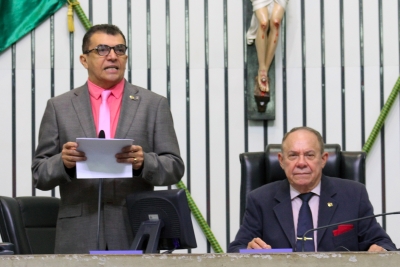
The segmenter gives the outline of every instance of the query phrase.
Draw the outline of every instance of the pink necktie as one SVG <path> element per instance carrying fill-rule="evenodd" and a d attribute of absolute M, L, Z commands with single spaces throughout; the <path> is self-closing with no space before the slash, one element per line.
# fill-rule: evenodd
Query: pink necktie
<path fill-rule="evenodd" d="M 98 127 L 99 133 L 102 129 L 103 130 L 105 134 L 105 138 L 109 139 L 111 138 L 110 131 L 110 110 L 107 101 L 108 98 L 111 93 L 111 90 L 104 90 L 101 95 L 102 99 L 102 104 L 101 102 L 99 113 L 99 129 Z"/>

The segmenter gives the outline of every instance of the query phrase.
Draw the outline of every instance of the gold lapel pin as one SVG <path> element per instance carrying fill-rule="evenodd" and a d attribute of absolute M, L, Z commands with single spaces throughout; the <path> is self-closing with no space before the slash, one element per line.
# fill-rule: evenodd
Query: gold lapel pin
<path fill-rule="evenodd" d="M 135 101 L 139 99 L 139 97 L 137 96 L 131 95 L 129 96 L 131 100 L 135 100 Z"/>
<path fill-rule="evenodd" d="M 329 202 L 327 203 L 328 207 L 333 207 L 333 203 L 331 202 Z"/>

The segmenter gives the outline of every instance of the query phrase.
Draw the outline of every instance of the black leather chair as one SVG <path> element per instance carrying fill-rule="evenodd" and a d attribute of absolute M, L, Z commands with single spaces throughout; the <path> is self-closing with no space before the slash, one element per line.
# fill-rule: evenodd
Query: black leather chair
<path fill-rule="evenodd" d="M 54 254 L 55 242 L 55 232 L 59 207 L 60 203 L 60 199 L 52 197 L 43 197 L 39 196 L 25 197 L 17 197 L 15 198 L 0 196 L 0 233 L 3 242 L 13 243 L 14 247 L 14 254 Z M 0 244 L 0 251 L 5 251 L 12 247 L 8 243 Z"/>
<path fill-rule="evenodd" d="M 246 204 L 246 195 L 254 189 L 268 183 L 284 179 L 286 179 L 285 174 L 278 161 L 278 155 L 281 151 L 281 144 L 271 144 L 266 147 L 266 151 L 260 152 L 251 152 L 243 153 L 239 155 L 241 166 L 241 179 L 240 202 L 240 223 L 244 215 Z M 343 178 L 357 181 L 365 184 L 365 165 L 366 153 L 361 151 L 354 152 L 342 151 L 340 145 L 336 144 L 325 144 L 324 149 L 329 155 L 327 163 L 323 171 L 324 175 Z"/>

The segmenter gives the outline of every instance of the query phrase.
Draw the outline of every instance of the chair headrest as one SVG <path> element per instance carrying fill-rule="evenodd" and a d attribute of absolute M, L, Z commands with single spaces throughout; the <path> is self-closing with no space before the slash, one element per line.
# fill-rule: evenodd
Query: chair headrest
<path fill-rule="evenodd" d="M 19 204 L 23 221 L 26 228 L 35 227 L 54 227 L 57 220 L 59 206 L 60 204 L 60 199 L 51 197 L 45 197 L 38 196 L 34 197 L 17 197 L 15 198 Z"/>
<path fill-rule="evenodd" d="M 265 159 L 266 171 L 266 183 L 269 183 L 287 178 L 283 170 L 280 165 L 278 158 L 278 153 L 281 153 L 281 144 L 271 144 L 266 147 L 266 155 Z M 341 159 L 341 155 L 340 151 L 341 149 L 340 145 L 336 144 L 324 144 L 324 152 L 328 152 L 328 159 L 326 164 L 323 170 L 323 174 L 334 177 L 341 177 L 340 169 Z"/>

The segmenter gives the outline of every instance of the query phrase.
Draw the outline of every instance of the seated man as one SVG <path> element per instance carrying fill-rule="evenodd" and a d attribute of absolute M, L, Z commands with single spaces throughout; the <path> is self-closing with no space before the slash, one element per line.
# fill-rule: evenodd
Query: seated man
<path fill-rule="evenodd" d="M 246 210 L 242 224 L 235 239 L 228 247 L 228 252 L 239 252 L 239 249 L 246 249 L 293 248 L 293 251 L 373 251 L 396 250 L 396 246 L 374 218 L 323 229 L 311 232 L 303 238 L 307 230 L 314 228 L 367 216 L 373 215 L 373 208 L 369 200 L 365 186 L 357 182 L 323 175 L 322 170 L 326 163 L 328 155 L 323 149 L 323 140 L 319 132 L 307 127 L 299 127 L 293 129 L 285 135 L 282 141 L 282 152 L 278 156 L 280 164 L 285 172 L 287 179 L 268 184 L 256 189 L 248 194 Z"/>

